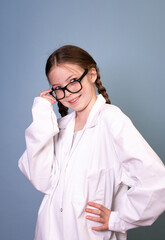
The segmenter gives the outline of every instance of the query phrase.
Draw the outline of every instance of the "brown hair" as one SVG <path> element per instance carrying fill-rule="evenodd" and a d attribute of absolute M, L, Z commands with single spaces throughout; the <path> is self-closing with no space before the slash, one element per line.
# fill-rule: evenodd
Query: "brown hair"
<path fill-rule="evenodd" d="M 61 64 L 68 63 L 70 63 L 78 65 L 82 68 L 84 69 L 88 69 L 88 70 L 94 67 L 96 69 L 97 73 L 97 78 L 95 82 L 95 84 L 97 88 L 99 94 L 102 94 L 106 101 L 106 103 L 110 104 L 111 103 L 108 97 L 108 95 L 105 88 L 102 84 L 101 80 L 100 79 L 100 75 L 99 70 L 96 63 L 89 53 L 86 52 L 86 51 L 79 47 L 71 45 L 64 45 L 52 53 L 49 57 L 46 63 L 45 72 L 48 79 L 49 82 L 49 80 L 48 75 L 51 70 L 52 67 L 57 66 Z M 59 100 L 58 103 L 59 111 L 62 117 L 68 114 L 68 108 L 63 105 Z"/>

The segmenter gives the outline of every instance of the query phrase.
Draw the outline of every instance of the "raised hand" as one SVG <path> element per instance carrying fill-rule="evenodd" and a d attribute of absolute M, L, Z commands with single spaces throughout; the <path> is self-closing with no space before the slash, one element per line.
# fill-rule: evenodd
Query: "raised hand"
<path fill-rule="evenodd" d="M 50 94 L 52 92 L 51 88 L 50 90 L 46 90 L 40 93 L 39 96 L 44 98 L 48 100 L 51 104 L 54 104 L 56 101 L 54 97 Z"/>

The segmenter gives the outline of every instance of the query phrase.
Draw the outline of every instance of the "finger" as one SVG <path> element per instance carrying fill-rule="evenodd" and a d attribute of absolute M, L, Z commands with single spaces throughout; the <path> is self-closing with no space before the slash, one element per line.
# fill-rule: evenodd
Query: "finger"
<path fill-rule="evenodd" d="M 106 209 L 104 206 L 98 203 L 92 202 L 88 202 L 88 205 L 95 208 L 102 210 L 100 211 L 105 211 Z"/>
<path fill-rule="evenodd" d="M 44 96 L 41 95 L 39 96 L 47 100 L 52 104 L 53 104 L 57 101 L 56 100 L 53 96 L 49 95 L 42 95 Z"/>
<path fill-rule="evenodd" d="M 106 225 L 104 223 L 103 225 L 96 227 L 92 227 L 92 230 L 99 231 L 103 231 L 108 229 Z"/>
<path fill-rule="evenodd" d="M 48 90 L 46 90 L 42 92 L 40 92 L 39 96 L 41 97 L 45 96 L 51 92 L 53 91 L 50 89 Z"/>
<path fill-rule="evenodd" d="M 53 104 L 57 102 L 55 101 L 57 100 L 49 98 L 45 97 L 44 96 L 45 99 L 49 101 L 49 102 Z"/>
<path fill-rule="evenodd" d="M 87 219 L 91 221 L 102 223 L 105 223 L 104 219 L 100 217 L 96 217 L 88 215 L 87 214 L 86 219 Z"/>
<path fill-rule="evenodd" d="M 45 97 L 43 98 L 49 99 L 55 101 L 57 100 L 51 95 L 47 95 L 42 97 Z"/>
<path fill-rule="evenodd" d="M 52 104 L 56 103 L 56 99 L 52 98 L 54 97 L 48 96 L 43 97 L 52 103 Z"/>
<path fill-rule="evenodd" d="M 86 212 L 98 215 L 102 216 L 102 211 L 100 210 L 88 208 L 85 209 Z"/>
<path fill-rule="evenodd" d="M 44 97 L 45 96 L 51 92 L 50 90 L 47 90 L 42 92 L 38 95 L 41 97 Z"/>

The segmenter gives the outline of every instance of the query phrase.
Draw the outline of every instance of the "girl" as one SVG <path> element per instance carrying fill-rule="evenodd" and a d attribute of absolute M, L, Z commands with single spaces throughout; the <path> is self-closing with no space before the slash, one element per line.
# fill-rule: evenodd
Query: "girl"
<path fill-rule="evenodd" d="M 107 93 L 100 80 L 99 70 L 93 58 L 84 50 L 76 46 L 66 45 L 53 52 L 46 62 L 46 75 L 53 89 L 44 91 L 35 99 L 32 110 L 33 116 L 33 122 L 25 133 L 27 149 L 19 160 L 19 167 L 22 172 L 37 189 L 46 194 L 39 210 L 35 236 L 35 240 L 126 240 L 126 230 L 140 226 L 151 225 L 165 209 L 165 167 L 159 158 L 135 128 L 129 118 L 116 106 L 111 105 Z M 62 118 L 57 121 L 52 105 L 57 102 Z M 95 93 L 95 85 L 98 89 L 99 96 Z M 68 115 L 68 108 L 74 110 Z"/>

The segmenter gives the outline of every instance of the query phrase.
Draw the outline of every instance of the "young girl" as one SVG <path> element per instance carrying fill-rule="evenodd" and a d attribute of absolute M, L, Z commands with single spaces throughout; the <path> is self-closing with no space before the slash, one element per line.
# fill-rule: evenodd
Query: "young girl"
<path fill-rule="evenodd" d="M 97 65 L 91 56 L 84 50 L 76 46 L 66 45 L 53 52 L 46 62 L 46 74 L 52 89 L 41 92 L 39 96 L 35 98 L 32 110 L 33 116 L 33 122 L 25 133 L 27 149 L 19 160 L 19 167 L 22 172 L 37 189 L 46 194 L 39 210 L 35 236 L 35 240 L 126 240 L 126 230 L 142 226 L 151 225 L 165 209 L 165 167 L 159 158 L 135 128 L 129 118 L 118 108 L 111 104 L 105 89 L 102 85 Z M 57 102 L 62 117 L 57 121 L 52 105 Z M 95 93 L 95 85 L 98 89 L 99 96 Z M 68 115 L 68 108 L 74 110 Z"/>

